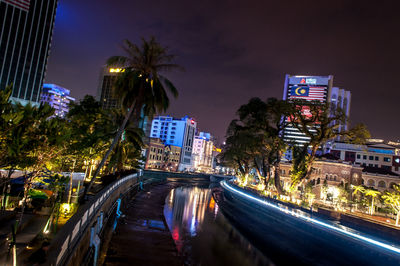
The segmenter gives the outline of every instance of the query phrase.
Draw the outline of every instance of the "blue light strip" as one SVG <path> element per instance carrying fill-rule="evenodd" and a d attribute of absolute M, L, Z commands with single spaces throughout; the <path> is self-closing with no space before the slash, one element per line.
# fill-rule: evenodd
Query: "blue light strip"
<path fill-rule="evenodd" d="M 353 238 L 364 241 L 370 244 L 373 244 L 379 247 L 389 250 L 398 254 L 400 254 L 400 248 L 387 244 L 381 242 L 364 236 L 347 231 L 345 229 L 339 228 L 321 221 L 310 217 L 308 217 L 303 214 L 299 213 L 295 213 L 293 210 L 291 211 L 278 206 L 275 204 L 262 200 L 251 195 L 247 193 L 241 191 L 231 186 L 225 181 L 221 181 L 221 186 L 231 191 L 241 195 L 256 202 L 266 206 L 271 207 L 279 211 L 289 215 L 294 216 L 298 218 L 332 230 Z"/>

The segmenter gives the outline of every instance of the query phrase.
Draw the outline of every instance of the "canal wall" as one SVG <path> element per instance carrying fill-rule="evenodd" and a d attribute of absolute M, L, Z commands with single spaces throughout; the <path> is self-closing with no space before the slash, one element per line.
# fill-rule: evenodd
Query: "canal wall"
<path fill-rule="evenodd" d="M 216 183 L 226 178 L 225 176 L 221 176 L 196 173 L 180 173 L 142 170 L 138 173 L 129 175 L 115 181 L 100 191 L 91 199 L 83 205 L 79 207 L 78 211 L 72 216 L 56 235 L 51 242 L 48 258 L 48 265 L 84 265 L 93 264 L 98 258 L 102 248 L 110 238 L 110 233 L 115 226 L 114 222 L 120 215 L 120 209 L 126 206 L 139 190 L 143 190 L 144 186 L 150 184 L 167 182 L 176 184 L 183 183 L 188 184 L 195 183 L 197 184 Z"/>
<path fill-rule="evenodd" d="M 101 246 L 104 234 L 111 229 L 106 226 L 117 216 L 122 203 L 132 197 L 147 183 L 155 182 L 158 180 L 143 177 L 143 173 L 141 170 L 139 173 L 126 176 L 110 184 L 78 209 L 78 210 L 66 223 L 51 242 L 46 264 L 49 265 L 84 265 L 93 264 L 93 260 L 95 260 Z"/>
<path fill-rule="evenodd" d="M 317 213 L 310 215 L 297 209 L 288 208 L 284 205 L 278 205 L 262 197 L 236 186 L 222 184 L 222 195 L 217 202 L 226 217 L 247 237 L 269 258 L 276 264 L 289 265 L 296 263 L 296 265 L 400 265 L 400 251 L 398 247 L 387 244 L 387 238 L 380 240 L 377 236 L 369 237 L 365 232 L 357 231 L 341 226 L 336 226 L 334 222 L 322 218 L 321 214 Z"/>

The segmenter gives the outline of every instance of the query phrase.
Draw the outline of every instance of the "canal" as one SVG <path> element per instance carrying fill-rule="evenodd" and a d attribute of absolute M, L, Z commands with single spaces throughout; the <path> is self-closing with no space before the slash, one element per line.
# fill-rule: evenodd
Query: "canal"
<path fill-rule="evenodd" d="M 234 265 L 242 266 L 251 265 L 273 265 L 267 258 L 244 237 L 227 219 L 214 199 L 213 192 L 220 194 L 219 183 L 213 183 L 203 179 L 193 180 L 168 178 L 166 182 L 149 186 L 130 201 L 129 205 L 123 210 L 124 214 L 118 221 L 117 225 L 107 248 L 101 259 L 103 265 Z"/>
<path fill-rule="evenodd" d="M 124 214 L 119 221 L 102 261 L 107 265 L 252 265 L 383 265 L 400 265 L 400 254 L 397 241 L 391 243 L 387 240 L 378 238 L 376 234 L 370 234 L 352 229 L 320 217 L 306 214 L 299 210 L 285 207 L 249 196 L 241 190 L 231 187 L 223 182 L 223 190 L 218 182 L 210 182 L 207 178 L 191 179 L 177 177 L 150 186 L 129 201 L 129 206 L 123 210 Z"/>
<path fill-rule="evenodd" d="M 171 190 L 165 201 L 164 214 L 167 223 L 177 248 L 178 254 L 184 259 L 184 265 L 270 265 L 269 261 L 230 224 L 223 214 L 212 196 L 212 189 L 205 186 L 181 186 Z"/>

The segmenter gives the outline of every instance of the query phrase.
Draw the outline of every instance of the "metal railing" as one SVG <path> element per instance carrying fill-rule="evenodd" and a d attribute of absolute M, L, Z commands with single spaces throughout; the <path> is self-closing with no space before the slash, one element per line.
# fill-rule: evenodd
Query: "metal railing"
<path fill-rule="evenodd" d="M 90 236 L 90 227 L 97 222 L 97 218 L 102 211 L 108 213 L 108 209 L 113 209 L 113 206 L 120 195 L 130 190 L 132 186 L 136 185 L 138 182 L 138 174 L 140 178 L 143 174 L 143 170 L 137 174 L 131 174 L 116 181 L 109 185 L 88 202 L 80 208 L 78 210 L 69 220 L 57 234 L 52 243 L 48 259 L 50 265 L 61 265 L 68 264 L 68 262 L 75 253 L 79 242 L 84 238 Z M 87 245 L 89 245 L 89 241 L 87 241 Z"/>

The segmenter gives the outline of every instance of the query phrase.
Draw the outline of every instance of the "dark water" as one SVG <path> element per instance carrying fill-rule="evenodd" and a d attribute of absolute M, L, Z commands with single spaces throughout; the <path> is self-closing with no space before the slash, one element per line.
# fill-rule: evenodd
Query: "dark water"
<path fill-rule="evenodd" d="M 248 265 L 271 265 L 271 263 L 233 227 L 220 211 L 218 206 L 212 196 L 211 189 L 192 186 L 180 187 L 172 190 L 166 199 L 166 203 L 164 209 L 164 214 L 173 238 L 177 246 L 178 252 L 184 259 L 186 265 L 239 265 L 243 266 Z"/>

